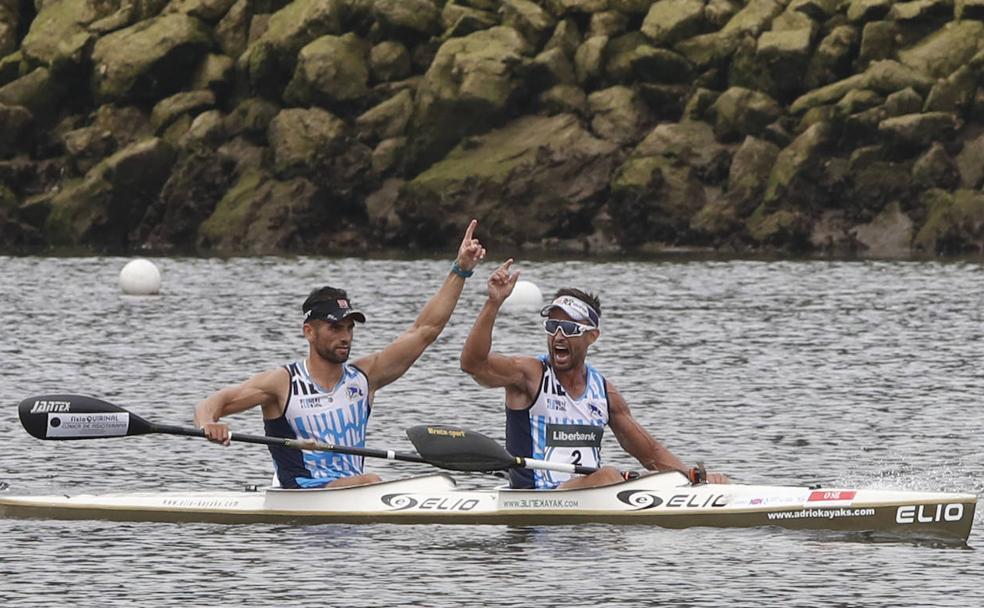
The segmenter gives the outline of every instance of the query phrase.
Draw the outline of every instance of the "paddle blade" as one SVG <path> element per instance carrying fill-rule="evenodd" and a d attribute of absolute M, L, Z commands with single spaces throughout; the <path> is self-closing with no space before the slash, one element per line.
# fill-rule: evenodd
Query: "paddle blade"
<path fill-rule="evenodd" d="M 439 425 L 419 425 L 407 429 L 406 433 L 420 455 L 428 463 L 441 468 L 451 470 L 479 472 L 505 470 L 517 466 L 517 459 L 511 456 L 496 442 L 490 438 L 479 433 L 455 427 Z"/>
<path fill-rule="evenodd" d="M 27 432 L 38 439 L 49 440 L 67 440 L 101 438 L 146 434 L 152 432 L 151 425 L 143 419 L 118 406 L 92 397 L 68 394 L 55 394 L 30 397 L 20 402 L 18 407 L 20 421 Z"/>

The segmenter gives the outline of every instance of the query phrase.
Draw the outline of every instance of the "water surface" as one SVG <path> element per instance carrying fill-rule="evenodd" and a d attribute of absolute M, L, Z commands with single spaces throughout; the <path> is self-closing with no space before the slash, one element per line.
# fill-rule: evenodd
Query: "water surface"
<path fill-rule="evenodd" d="M 687 462 L 703 461 L 740 482 L 845 485 L 984 493 L 982 334 L 984 266 L 969 262 L 793 262 L 678 260 L 618 262 L 519 262 L 518 267 L 546 293 L 573 284 L 602 294 L 604 332 L 588 359 L 618 386 L 642 424 Z M 0 606 L 264 606 L 287 601 L 332 606 L 651 606 L 787 605 L 980 606 L 982 514 L 978 513 L 968 549 L 908 543 L 872 543 L 815 532 L 591 526 L 543 527 L 185 525 L 0 520 Z M 209 392 L 305 354 L 298 306 L 311 288 L 325 284 L 345 287 L 370 321 L 357 329 L 354 358 L 380 348 L 403 331 L 446 274 L 450 262 L 305 258 L 157 259 L 165 284 L 160 297 L 123 297 L 116 286 L 123 258 L 0 258 L 0 479 L 18 494 L 221 488 L 266 483 L 272 471 L 264 448 L 245 444 L 224 448 L 188 438 L 152 436 L 96 441 L 40 442 L 25 434 L 16 417 L 16 402 L 30 394 L 82 392 L 119 403 L 154 421 L 190 425 L 194 404 Z M 370 447 L 410 450 L 402 429 L 413 424 L 441 422 L 470 427 L 503 440 L 502 394 L 479 387 L 458 371 L 458 353 L 483 297 L 491 260 L 470 281 L 447 330 L 404 378 L 378 393 L 370 426 Z M 497 351 L 538 354 L 546 341 L 533 311 L 501 316 L 494 338 Z M 389 478 L 429 471 L 424 465 L 370 461 L 367 468 Z M 258 411 L 232 418 L 234 431 L 262 433 Z M 636 465 L 608 435 L 605 459 L 627 469 Z M 499 483 L 489 477 L 460 475 L 460 484 L 475 487 Z"/>

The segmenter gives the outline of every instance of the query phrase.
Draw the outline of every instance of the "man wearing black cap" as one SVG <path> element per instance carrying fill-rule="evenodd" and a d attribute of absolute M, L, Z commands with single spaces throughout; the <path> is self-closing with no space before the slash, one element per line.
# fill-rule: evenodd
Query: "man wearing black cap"
<path fill-rule="evenodd" d="M 230 436 L 228 424 L 218 422 L 220 418 L 258 406 L 262 409 L 266 435 L 296 439 L 312 439 L 341 446 L 364 447 L 367 422 L 375 392 L 402 376 L 442 331 L 454 310 L 466 279 L 484 256 L 486 251 L 473 236 L 477 221 L 471 220 L 454 263 L 443 285 L 424 307 L 411 327 L 383 350 L 348 363 L 355 325 L 366 321 L 365 315 L 353 308 L 345 290 L 329 287 L 313 290 L 302 306 L 304 335 L 309 344 L 308 357 L 285 366 L 257 374 L 242 384 L 221 389 L 198 404 L 195 411 L 195 421 L 212 441 L 228 445 Z M 380 481 L 377 475 L 363 473 L 363 458 L 348 455 L 271 446 L 277 481 L 284 488 L 311 488 L 359 485 Z"/>
<path fill-rule="evenodd" d="M 622 473 L 611 467 L 601 467 L 601 448 L 604 426 L 609 426 L 623 448 L 650 471 L 679 470 L 697 481 L 697 469 L 686 469 L 683 462 L 652 437 L 633 417 L 626 402 L 612 383 L 586 362 L 587 349 L 600 337 L 601 306 L 597 296 L 571 288 L 559 290 L 551 303 L 541 310 L 547 335 L 547 354 L 537 357 L 504 355 L 491 352 L 492 330 L 499 308 L 512 291 L 519 276 L 518 272 L 510 274 L 511 258 L 497 269 L 488 280 L 488 299 L 479 314 L 463 348 L 460 367 L 484 387 L 504 387 L 507 418 L 506 449 L 513 455 L 598 468 L 597 472 L 581 477 L 549 471 L 518 469 L 511 470 L 511 486 L 517 488 L 577 488 L 612 484 L 623 480 Z M 722 474 L 708 474 L 707 481 L 724 484 L 728 479 Z"/>

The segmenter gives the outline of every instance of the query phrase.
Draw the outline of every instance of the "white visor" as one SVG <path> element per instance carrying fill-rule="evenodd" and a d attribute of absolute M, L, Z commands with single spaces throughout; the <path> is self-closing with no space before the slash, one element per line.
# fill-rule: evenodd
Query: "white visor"
<path fill-rule="evenodd" d="M 597 329 L 600 325 L 600 317 L 595 309 L 581 300 L 571 296 L 565 295 L 557 298 L 550 304 L 543 308 L 540 312 L 541 316 L 547 317 L 551 310 L 555 308 L 561 309 L 574 321 L 585 323 Z"/>

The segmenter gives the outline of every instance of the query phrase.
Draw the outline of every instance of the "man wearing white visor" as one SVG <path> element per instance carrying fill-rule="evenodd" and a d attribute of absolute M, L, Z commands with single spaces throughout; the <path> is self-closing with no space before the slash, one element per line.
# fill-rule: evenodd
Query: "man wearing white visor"
<path fill-rule="evenodd" d="M 574 488 L 606 485 L 623 481 L 623 474 L 612 467 L 601 467 L 601 445 L 605 425 L 610 427 L 621 446 L 649 471 L 677 470 L 686 473 L 694 481 L 698 481 L 698 469 L 688 467 L 654 438 L 634 419 L 626 402 L 613 384 L 585 361 L 588 349 L 600 336 L 601 306 L 597 296 L 572 288 L 560 289 L 551 303 L 541 310 L 547 339 L 547 353 L 538 357 L 506 355 L 491 352 L 492 331 L 498 311 L 515 286 L 519 273 L 510 273 L 511 258 L 493 272 L 488 281 L 488 297 L 465 343 L 461 356 L 461 368 L 483 386 L 504 388 L 507 418 L 506 448 L 513 455 L 598 468 L 597 472 L 584 476 L 538 470 L 516 469 L 511 471 L 511 486 L 517 488 Z M 727 477 L 721 474 L 706 474 L 706 482 L 727 483 Z"/>

